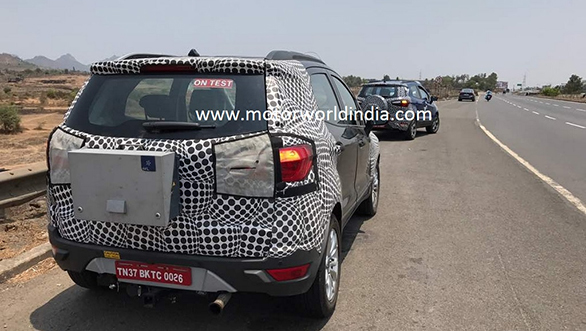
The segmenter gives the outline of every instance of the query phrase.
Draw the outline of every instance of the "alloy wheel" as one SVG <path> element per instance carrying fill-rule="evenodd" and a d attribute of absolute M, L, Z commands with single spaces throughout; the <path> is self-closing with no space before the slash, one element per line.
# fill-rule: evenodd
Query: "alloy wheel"
<path fill-rule="evenodd" d="M 336 293 L 338 288 L 339 274 L 339 252 L 338 235 L 335 229 L 330 229 L 328 245 L 327 246 L 325 266 L 326 266 L 325 274 L 326 296 L 327 300 L 331 302 L 335 301 Z"/>

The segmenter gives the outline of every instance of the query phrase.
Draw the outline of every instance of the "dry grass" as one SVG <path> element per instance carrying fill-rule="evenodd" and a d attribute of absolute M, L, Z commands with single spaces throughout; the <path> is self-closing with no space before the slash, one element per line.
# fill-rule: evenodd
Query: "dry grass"
<path fill-rule="evenodd" d="M 47 206 L 44 196 L 26 204 L 11 208 L 6 210 L 7 218 L 0 221 L 0 260 L 13 257 L 33 248 L 48 241 L 47 226 L 48 222 L 47 217 Z"/>
<path fill-rule="evenodd" d="M 17 134 L 5 135 L 0 135 L 0 168 L 12 168 L 16 166 L 45 161 L 46 143 L 51 130 L 62 122 L 64 115 L 60 112 L 48 112 L 50 113 L 30 114 L 21 115 L 21 124 L 23 131 Z"/>
<path fill-rule="evenodd" d="M 7 280 L 7 284 L 19 284 L 27 282 L 36 277 L 45 273 L 50 270 L 57 268 L 57 265 L 52 257 L 50 257 L 38 263 L 32 267 L 21 273 Z"/>

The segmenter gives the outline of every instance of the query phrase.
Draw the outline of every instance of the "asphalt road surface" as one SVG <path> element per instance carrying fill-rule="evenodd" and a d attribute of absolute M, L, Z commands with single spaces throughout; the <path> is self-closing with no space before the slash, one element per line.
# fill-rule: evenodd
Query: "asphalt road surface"
<path fill-rule="evenodd" d="M 422 131 L 414 141 L 403 141 L 395 134 L 381 134 L 381 167 L 382 187 L 378 215 L 370 219 L 354 218 L 346 229 L 343 239 L 344 258 L 338 308 L 331 319 L 319 321 L 297 317 L 286 300 L 258 295 L 242 294 L 234 296 L 221 317 L 212 316 L 206 311 L 207 300 L 194 296 L 180 297 L 176 303 L 164 302 L 154 309 L 143 308 L 140 301 L 114 292 L 94 293 L 75 287 L 62 271 L 54 270 L 21 285 L 0 284 L 0 328 L 11 330 L 369 330 L 586 330 L 586 216 L 503 151 L 481 131 L 475 121 L 476 103 L 449 101 L 441 104 L 442 126 L 438 134 L 428 135 Z M 517 127 L 539 120 L 553 128 L 540 134 L 555 136 L 563 129 L 571 129 L 560 114 L 557 122 L 536 116 L 531 117 L 522 110 L 525 121 L 518 121 Z M 495 100 L 488 105 L 478 103 L 480 113 L 512 107 L 503 101 Z M 565 151 L 555 150 L 564 158 L 578 157 L 569 147 Z M 578 139 L 585 134 L 576 130 L 568 139 Z M 503 118 L 500 123 L 516 120 Z M 508 110 L 513 115 L 517 108 Z"/>
<path fill-rule="evenodd" d="M 576 103 L 533 97 L 502 95 L 498 95 L 488 103 L 484 99 L 478 100 L 478 109 L 479 117 L 483 125 L 489 130 L 502 142 L 518 154 L 541 172 L 556 181 L 585 203 L 586 199 L 586 103 Z"/>

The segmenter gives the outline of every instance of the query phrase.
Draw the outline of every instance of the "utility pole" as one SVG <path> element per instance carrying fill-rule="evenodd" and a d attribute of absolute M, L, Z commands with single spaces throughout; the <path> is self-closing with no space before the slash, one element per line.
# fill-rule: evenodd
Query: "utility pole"
<path fill-rule="evenodd" d="M 526 88 L 526 74 L 525 72 L 523 80 L 523 84 L 522 89 Z"/>
<path fill-rule="evenodd" d="M 422 72 L 420 69 L 419 76 L 419 80 L 423 79 L 422 78 Z"/>

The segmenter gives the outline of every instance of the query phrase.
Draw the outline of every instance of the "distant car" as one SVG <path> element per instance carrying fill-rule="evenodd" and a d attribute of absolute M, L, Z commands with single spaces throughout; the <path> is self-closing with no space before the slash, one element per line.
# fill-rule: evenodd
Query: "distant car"
<path fill-rule="evenodd" d="M 416 136 L 418 128 L 426 128 L 427 132 L 433 134 L 438 132 L 440 123 L 438 107 L 433 101 L 437 101 L 437 97 L 433 96 L 417 81 L 381 81 L 377 82 L 373 82 L 363 85 L 357 99 L 364 112 L 375 105 L 380 110 L 388 111 L 390 116 L 389 120 L 380 119 L 375 119 L 374 130 L 395 130 L 403 132 L 404 138 L 408 140 L 413 140 Z M 414 114 L 420 114 L 419 118 L 407 118 L 407 111 L 413 111 Z M 401 116 L 397 116 L 401 112 Z"/>
<path fill-rule="evenodd" d="M 475 100 L 475 92 L 473 89 L 465 88 L 466 89 L 462 89 L 459 94 L 458 101 L 462 101 L 466 99 L 474 102 Z"/>

